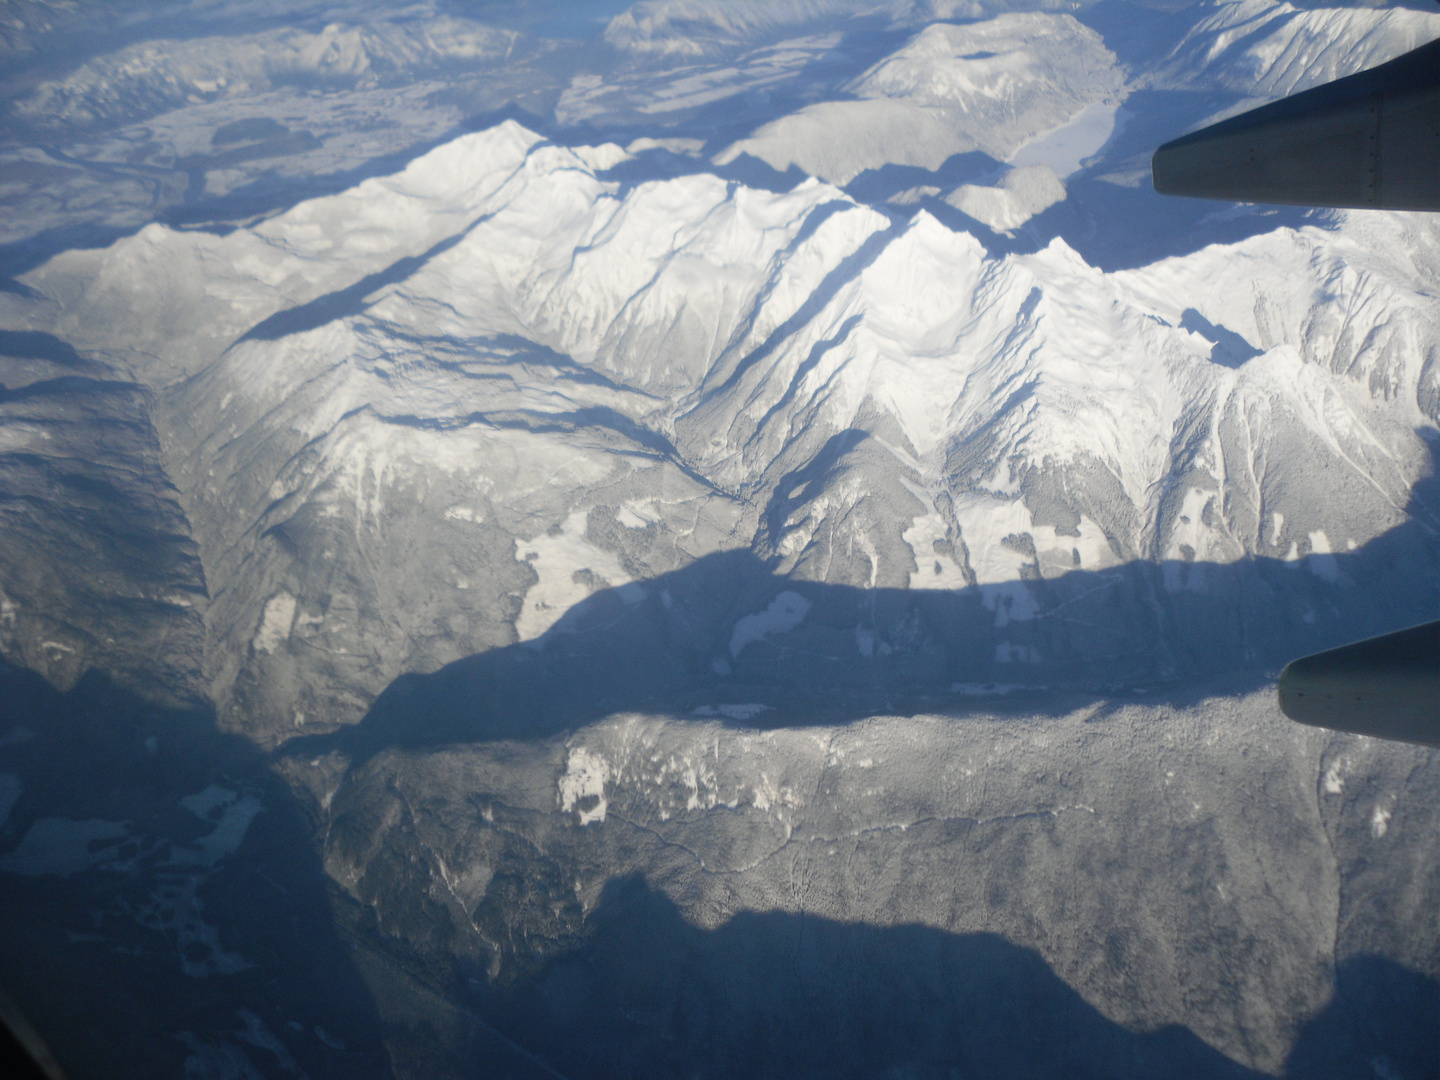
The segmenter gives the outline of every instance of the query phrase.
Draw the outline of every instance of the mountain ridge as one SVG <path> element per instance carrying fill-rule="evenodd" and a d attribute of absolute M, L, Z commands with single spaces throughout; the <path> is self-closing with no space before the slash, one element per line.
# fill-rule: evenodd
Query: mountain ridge
<path fill-rule="evenodd" d="M 1436 332 L 1424 303 L 1434 239 L 1416 226 L 1361 222 L 1362 247 L 1343 229 L 1277 233 L 1112 275 L 1090 267 L 1059 237 L 1034 254 L 994 256 L 926 211 L 890 218 L 813 179 L 777 195 L 698 174 L 622 188 L 603 176 L 627 155 L 616 146 L 570 151 L 511 122 L 436 149 L 400 172 L 221 238 L 152 226 L 105 251 L 61 256 L 24 278 L 63 318 L 38 324 L 89 351 L 100 345 L 160 384 L 167 457 L 200 540 L 213 590 L 211 639 L 217 692 L 251 662 L 270 665 L 284 649 L 250 642 L 275 591 L 257 598 L 229 582 L 279 558 L 301 519 L 341 513 L 334 494 L 351 490 L 357 530 L 373 529 L 393 487 L 461 483 L 445 528 L 481 528 L 525 500 L 483 481 L 481 502 L 463 503 L 463 485 L 482 480 L 459 447 L 563 431 L 570 449 L 552 451 L 597 483 L 658 468 L 726 522 L 686 556 L 755 543 L 781 573 L 856 584 L 917 585 L 931 575 L 962 587 L 995 583 L 1022 598 L 1025 578 L 1144 559 L 1220 563 L 1262 555 L 1314 562 L 1395 528 L 1426 465 L 1424 400 L 1436 367 L 1416 345 Z M 501 535 L 485 545 L 511 593 L 536 572 L 617 582 L 617 557 L 578 535 L 546 556 L 526 546 L 598 502 L 563 494 L 534 526 L 512 516 L 502 528 L 516 552 L 506 575 Z M 843 431 L 869 435 L 798 498 L 776 486 L 805 472 Z M 591 587 L 556 582 L 523 622 L 534 635 Z M 490 599 L 480 640 L 501 645 L 516 614 L 508 592 Z M 1348 295 L 1346 323 L 1309 304 L 1336 292 Z M 137 296 L 132 283 L 158 272 L 175 287 Z M 355 628 L 395 625 L 365 600 Z M 442 609 L 466 612 L 474 594 L 447 601 L 426 586 Z M 655 522 L 681 525 L 651 502 Z"/>
<path fill-rule="evenodd" d="M 967 1067 L 1101 1075 L 1430 1075 L 1440 986 L 1436 754 L 1290 724 L 1273 705 L 1275 672 L 1292 657 L 1440 614 L 1440 231 L 1427 217 L 1160 200 L 1148 184 L 1152 147 L 1208 118 L 1387 57 L 1440 26 L 1432 13 L 1299 8 L 1256 0 L 1196 5 L 809 2 L 764 7 L 679 0 L 611 7 L 280 7 L 193 5 L 59 62 L 82 6 L 14 30 L 31 66 L 0 73 L 22 90 L 0 121 L 0 493 L 0 877 L 0 972 L 78 1077 L 127 1067 L 203 1080 L 258 1076 L 946 1075 Z"/>

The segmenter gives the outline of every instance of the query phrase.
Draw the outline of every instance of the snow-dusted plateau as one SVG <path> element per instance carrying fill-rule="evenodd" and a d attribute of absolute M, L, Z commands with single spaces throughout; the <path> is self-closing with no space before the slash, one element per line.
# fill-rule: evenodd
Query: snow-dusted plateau
<path fill-rule="evenodd" d="M 1274 675 L 1294 656 L 1440 616 L 1440 220 L 1424 215 L 1162 200 L 1149 185 L 1152 149 L 1203 123 L 1373 65 L 1440 36 L 1440 13 L 1420 8 L 1300 7 L 1270 0 L 1003 3 L 990 0 L 643 0 L 637 3 L 10 2 L 0 14 L 0 981 L 73 1077 L 452 1077 L 1378 1077 L 1440 1077 L 1440 755 L 1291 724 L 1274 705 Z"/>

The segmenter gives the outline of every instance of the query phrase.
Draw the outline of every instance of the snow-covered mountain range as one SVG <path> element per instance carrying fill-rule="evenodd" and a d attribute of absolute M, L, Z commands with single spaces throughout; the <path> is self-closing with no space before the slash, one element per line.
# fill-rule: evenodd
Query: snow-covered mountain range
<path fill-rule="evenodd" d="M 256 687 L 231 722 L 275 742 L 306 726 L 351 723 L 395 676 L 544 634 L 597 589 L 639 604 L 649 580 L 716 552 L 746 550 L 774 581 L 904 590 L 954 606 L 964 628 L 901 631 L 857 615 L 844 652 L 960 648 L 938 683 L 1069 683 L 1106 660 L 1145 680 L 1193 674 L 1192 652 L 1233 666 L 1274 667 L 1299 646 L 1426 614 L 1434 602 L 1433 509 L 1410 492 L 1428 473 L 1440 385 L 1428 222 L 1391 217 L 1268 233 L 1107 276 L 1057 236 L 1035 252 L 998 254 L 925 209 L 878 210 L 815 178 L 778 194 L 699 173 L 635 183 L 605 179 L 635 158 L 618 145 L 562 147 L 510 121 L 423 154 L 405 169 L 224 235 L 152 225 L 104 249 L 63 253 L 23 277 L 26 334 L 46 334 L 155 394 L 148 416 L 205 574 L 196 596 L 154 592 L 147 601 L 203 607 L 208 691 L 226 713 L 237 680 Z M 6 593 L 17 654 L 38 670 L 88 667 L 87 635 L 46 628 L 47 608 L 12 587 Z M 1376 563 L 1363 553 L 1376 541 L 1404 552 Z M 1262 610 L 1246 611 L 1244 589 L 1264 590 Z M 1218 618 L 1241 636 L 1217 647 Z M 1105 623 L 1105 642 L 1074 627 Z M 1102 614 L 1126 595 L 1123 619 Z"/>
<path fill-rule="evenodd" d="M 1440 604 L 1440 226 L 1425 215 L 1297 210 L 1160 200 L 1148 186 L 1148 151 L 1188 127 L 1380 62 L 1440 34 L 1440 16 L 1413 9 L 1311 8 L 1248 0 L 1161 11 L 1108 1 L 1091 6 L 646 0 L 570 38 L 533 11 L 178 5 L 185 34 L 162 35 L 134 14 L 135 41 L 60 63 L 68 9 L 17 8 L 0 179 L 0 653 L 72 696 L 98 676 L 158 708 L 214 709 L 216 736 L 273 779 L 182 805 L 223 833 L 230 808 L 280 800 L 309 816 L 303 844 L 327 870 L 337 923 L 412 981 L 404 991 L 358 975 L 386 1017 L 451 1015 L 446 1054 L 478 1037 L 513 1068 L 582 1069 L 580 1048 L 542 1049 L 559 1025 L 597 1031 L 606 1010 L 571 970 L 582 954 L 624 982 L 625 911 L 719 935 L 753 912 L 998 938 L 1037 955 L 1088 1007 L 1132 1032 L 1189 1027 L 1176 1072 L 1302 1069 L 1337 967 L 1377 956 L 1415 976 L 1420 1010 L 1435 998 L 1436 768 L 1432 753 L 1298 731 L 1272 713 L 1264 687 L 1293 655 L 1434 617 Z M 14 809 L 0 843 L 0 873 L 46 874 L 37 828 L 94 842 L 156 832 L 131 810 L 49 804 L 25 771 L 64 746 L 15 713 Z M 661 1002 L 653 1038 L 592 1035 L 595 1074 L 754 1073 L 775 1051 L 697 1042 L 693 1060 L 664 1048 L 687 1026 Z M 289 1039 L 277 1012 L 247 1036 L 191 1036 L 185 1075 Z M 1073 1052 L 1098 1075 L 1125 1075 L 1158 1046 L 1087 1033 Z M 959 1045 L 865 1070 L 1010 1060 L 1001 1049 Z M 718 1031 L 753 1023 L 719 966 L 709 975 Z M 1426 1052 L 1404 1025 L 1382 1050 L 1399 1076 Z M 845 871 L 794 869 L 825 847 L 849 850 Z M 119 863 L 71 854 L 64 873 L 118 873 Z M 393 1036 L 386 1052 L 400 1075 L 441 1067 L 404 1056 Z M 246 947 L 185 930 L 223 960 Z M 767 965 L 788 928 L 753 939 Z M 891 971 L 872 985 L 912 1008 Z"/>

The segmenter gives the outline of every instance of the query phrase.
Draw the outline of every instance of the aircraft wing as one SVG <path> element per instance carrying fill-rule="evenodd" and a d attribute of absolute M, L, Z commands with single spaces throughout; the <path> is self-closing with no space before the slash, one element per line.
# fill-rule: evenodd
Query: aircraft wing
<path fill-rule="evenodd" d="M 1292 661 L 1281 673 L 1277 690 L 1282 711 L 1293 720 L 1315 726 L 1440 748 L 1440 620 L 1355 643 Z"/>
<path fill-rule="evenodd" d="M 1152 158 L 1153 187 L 1162 194 L 1240 201 L 1313 206 L 1440 211 L 1440 43 L 1439 39 L 1384 64 L 1219 122 L 1160 146 Z M 1440 747 L 1440 622 L 1432 622 L 1299 659 L 1284 668 L 1277 689 L 1282 712 L 1295 721 L 1335 730 Z"/>
<path fill-rule="evenodd" d="M 1164 144 L 1152 156 L 1154 190 L 1164 194 L 1237 201 L 1332 207 L 1440 211 L 1440 43 L 1439 39 L 1382 65 L 1260 107 Z"/>

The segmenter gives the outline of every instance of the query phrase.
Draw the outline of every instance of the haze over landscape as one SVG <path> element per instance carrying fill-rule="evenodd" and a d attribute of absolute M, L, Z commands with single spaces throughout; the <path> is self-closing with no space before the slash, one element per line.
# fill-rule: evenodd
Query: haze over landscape
<path fill-rule="evenodd" d="M 1377 1077 L 1440 1077 L 1440 762 L 1432 750 L 1294 726 L 1274 706 L 1275 674 L 1294 656 L 1440 617 L 1440 223 L 1426 214 L 1298 209 L 1159 198 L 1149 182 L 1152 149 L 1199 125 L 1376 64 L 1440 36 L 1440 12 L 1414 7 L 953 0 L 646 0 L 633 4 L 69 0 L 0 7 L 0 981 L 74 1077 Z"/>

